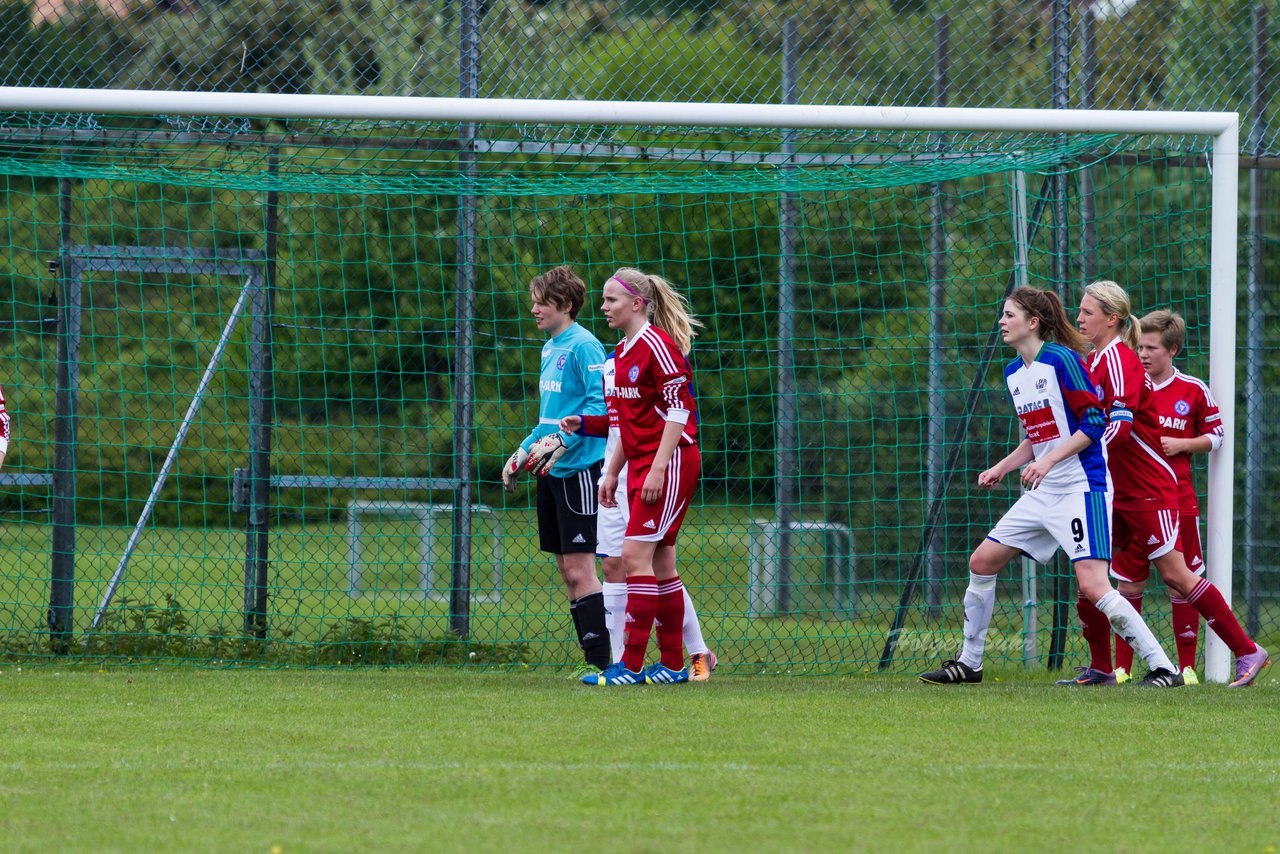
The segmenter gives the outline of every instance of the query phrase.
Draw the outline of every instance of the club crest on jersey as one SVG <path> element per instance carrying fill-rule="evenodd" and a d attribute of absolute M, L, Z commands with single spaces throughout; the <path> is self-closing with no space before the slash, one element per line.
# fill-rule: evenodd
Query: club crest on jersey
<path fill-rule="evenodd" d="M 1174 406 L 1174 411 L 1181 416 L 1186 416 L 1190 411 L 1190 404 L 1184 400 L 1178 400 Z"/>
<path fill-rule="evenodd" d="M 1095 393 L 1099 399 L 1104 399 L 1104 390 L 1102 384 L 1097 384 L 1095 387 Z"/>
<path fill-rule="evenodd" d="M 634 382 L 638 379 L 639 373 L 639 367 L 634 365 L 628 370 L 628 377 L 629 381 Z"/>
<path fill-rule="evenodd" d="M 558 359 L 556 365 L 557 369 L 563 369 L 566 363 L 567 359 L 566 355 L 562 354 Z"/>
<path fill-rule="evenodd" d="M 1036 382 L 1036 386 L 1035 386 L 1038 391 L 1042 391 L 1047 388 L 1047 379 L 1043 378 L 1039 378 Z"/>

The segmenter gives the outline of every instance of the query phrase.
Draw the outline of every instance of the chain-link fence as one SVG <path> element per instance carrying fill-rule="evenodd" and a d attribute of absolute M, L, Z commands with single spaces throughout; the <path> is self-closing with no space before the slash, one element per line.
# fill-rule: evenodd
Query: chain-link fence
<path fill-rule="evenodd" d="M 1274 3 L 1153 0 L 934 2 L 927 0 L 427 0 L 338 0 L 266 3 L 243 0 L 84 1 L 0 2 L 0 85 L 483 97 L 1139 109 L 1234 110 L 1242 115 L 1248 190 L 1242 196 L 1240 405 L 1237 418 L 1239 543 L 1237 597 L 1254 630 L 1276 631 L 1260 621 L 1280 589 L 1266 520 L 1280 501 L 1280 463 L 1266 425 L 1275 405 L 1267 389 L 1280 365 L 1270 294 L 1280 209 L 1272 168 L 1280 164 L 1280 133 L 1271 125 L 1280 16 Z M 23 216 L 14 217 L 17 195 L 7 192 L 11 244 L 50 251 L 49 233 L 17 241 L 14 222 L 52 224 L 59 220 L 57 183 L 22 185 Z M 264 223 L 220 224 L 209 201 L 194 197 L 183 203 L 216 234 L 264 232 Z M 140 214 L 137 230 L 117 242 L 175 243 L 168 227 Z M 0 276 L 39 295 L 37 277 L 12 258 Z M 1064 286 L 1114 266 L 1103 251 L 1098 263 L 1077 262 Z M 323 232 L 340 236 L 368 211 L 345 211 Z M 221 140 L 237 128 L 179 124 L 188 140 L 206 131 Z M 1089 195 L 1073 183 L 1064 186 L 1073 208 Z M 801 405 L 821 406 L 819 390 L 801 391 Z M 129 191 L 116 205 L 147 205 L 149 190 L 129 202 Z M 32 508 L 40 502 L 27 493 L 8 507 Z M 1179 216 L 1173 200 L 1169 211 L 1150 210 L 1147 217 Z M 42 323 L 34 309 L 13 323 Z"/>
<path fill-rule="evenodd" d="M 1190 2 L 1175 0 L 985 0 L 430 0 L 327 0 L 276 2 L 242 0 L 6 0 L 0 7 L 0 85 L 532 98 L 772 102 L 783 101 L 783 66 L 795 63 L 794 101 L 807 103 L 1037 107 L 1070 106 L 1122 109 L 1234 110 L 1240 112 L 1259 152 L 1280 153 L 1280 131 L 1269 123 L 1277 82 L 1270 69 L 1280 27 L 1271 2 Z"/>

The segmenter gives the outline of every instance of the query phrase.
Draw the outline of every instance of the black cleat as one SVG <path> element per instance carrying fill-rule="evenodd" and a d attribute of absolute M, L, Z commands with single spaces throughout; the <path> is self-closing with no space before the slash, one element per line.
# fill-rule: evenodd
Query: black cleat
<path fill-rule="evenodd" d="M 944 685 L 957 684 L 977 684 L 982 682 L 982 669 L 975 670 L 958 661 L 948 660 L 938 669 L 920 674 L 918 678 L 923 682 L 930 684 Z"/>
<path fill-rule="evenodd" d="M 1149 672 L 1140 680 L 1135 683 L 1137 687 L 1175 688 L 1185 685 L 1184 677 L 1180 674 L 1161 668 Z"/>

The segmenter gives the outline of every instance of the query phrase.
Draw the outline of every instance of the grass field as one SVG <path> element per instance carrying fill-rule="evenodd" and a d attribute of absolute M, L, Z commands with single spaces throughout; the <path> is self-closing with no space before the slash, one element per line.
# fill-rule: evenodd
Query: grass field
<path fill-rule="evenodd" d="M 136 668 L 97 670 L 5 665 L 0 676 L 0 714 L 5 722 L 0 851 L 227 851 L 283 854 L 320 851 L 1017 851 L 1276 851 L 1280 839 L 1274 796 L 1280 784 L 1280 744 L 1274 735 L 1280 684 L 1270 672 L 1247 692 L 1206 685 L 1173 691 L 1055 689 L 1048 676 L 992 672 L 985 685 L 941 690 L 902 677 L 797 679 L 721 676 L 702 686 L 593 690 L 545 672 L 207 670 Z"/>

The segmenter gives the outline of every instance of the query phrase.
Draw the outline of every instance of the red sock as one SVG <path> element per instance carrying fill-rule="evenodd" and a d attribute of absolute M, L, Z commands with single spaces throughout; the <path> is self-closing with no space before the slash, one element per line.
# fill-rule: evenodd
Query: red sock
<path fill-rule="evenodd" d="M 1194 606 L 1186 600 L 1171 596 L 1172 620 L 1179 670 L 1196 666 L 1200 616 Z"/>
<path fill-rule="evenodd" d="M 1124 669 L 1128 673 L 1132 674 L 1134 652 L 1131 646 L 1118 635 L 1115 635 L 1115 667 Z M 1141 591 L 1131 596 L 1122 594 L 1138 613 L 1142 613 L 1143 595 Z"/>
<path fill-rule="evenodd" d="M 643 668 L 650 635 L 658 608 L 657 578 L 653 575 L 634 575 L 627 577 L 626 631 L 625 646 L 622 660 L 625 667 L 631 672 L 640 672 Z"/>
<path fill-rule="evenodd" d="M 684 666 L 683 643 L 684 600 L 684 588 L 678 575 L 658 584 L 657 591 L 656 633 L 662 664 L 673 670 L 681 670 Z"/>
<path fill-rule="evenodd" d="M 1231 650 L 1236 657 L 1250 654 L 1256 651 L 1256 645 L 1246 634 L 1218 589 L 1206 579 L 1201 579 L 1187 599 L 1197 612 L 1203 616 L 1207 625 Z"/>
<path fill-rule="evenodd" d="M 1092 603 L 1082 595 L 1077 599 L 1077 612 L 1081 622 L 1083 635 L 1090 649 L 1090 667 L 1104 673 L 1109 673 L 1113 670 L 1110 641 L 1112 630 L 1109 619 Z"/>

